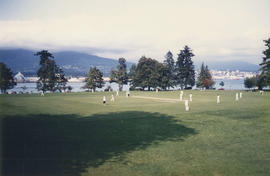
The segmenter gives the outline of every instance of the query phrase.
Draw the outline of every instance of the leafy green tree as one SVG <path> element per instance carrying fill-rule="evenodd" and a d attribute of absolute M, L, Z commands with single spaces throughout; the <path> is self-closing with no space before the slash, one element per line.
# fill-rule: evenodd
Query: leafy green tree
<path fill-rule="evenodd" d="M 265 44 L 266 48 L 267 47 L 265 51 L 263 51 L 264 56 L 263 58 L 263 62 L 259 65 L 261 65 L 260 71 L 261 69 L 260 79 L 261 85 L 266 85 L 270 86 L 270 38 L 266 40 L 264 40 Z"/>
<path fill-rule="evenodd" d="M 64 75 L 64 72 L 57 66 L 55 61 L 49 58 L 54 58 L 53 55 L 46 50 L 41 50 L 43 51 L 38 52 L 34 55 L 39 56 L 40 56 L 40 67 L 37 73 L 39 79 L 37 82 L 37 89 L 43 91 L 41 92 L 50 91 L 52 92 L 58 90 L 61 92 L 64 88 L 66 84 L 67 80 Z"/>
<path fill-rule="evenodd" d="M 143 57 L 141 57 L 138 63 L 136 68 L 136 72 L 135 79 L 136 85 L 142 87 L 143 89 L 146 88 L 149 90 L 151 89 L 149 88 L 155 88 L 159 86 L 160 86 L 161 76 L 161 75 L 159 72 L 163 65 L 164 64 L 162 64 L 155 60 L 150 58 L 146 58 L 144 55 Z"/>
<path fill-rule="evenodd" d="M 95 67 L 91 67 L 87 75 L 86 76 L 85 80 L 86 84 L 85 84 L 84 88 L 91 89 L 95 91 L 96 91 L 96 88 L 102 88 L 104 84 L 103 78 L 103 74 L 100 70 Z"/>
<path fill-rule="evenodd" d="M 173 86 L 173 82 L 171 81 L 174 81 L 170 79 L 171 70 L 169 70 L 169 67 L 162 64 L 158 64 L 158 70 L 157 70 L 159 74 L 159 80 L 160 78 L 158 86 L 162 88 L 164 90 L 168 90 L 166 89 Z"/>
<path fill-rule="evenodd" d="M 123 85 L 128 83 L 128 76 L 127 71 L 126 60 L 123 58 L 119 58 L 119 65 L 117 66 L 117 70 L 113 70 L 112 68 L 110 75 L 110 79 L 111 81 L 109 82 L 115 82 L 119 84 L 119 90 L 122 91 L 123 87 Z"/>
<path fill-rule="evenodd" d="M 244 83 L 245 87 L 249 89 L 255 87 L 256 85 L 256 77 L 252 77 L 250 78 L 246 78 L 244 79 Z"/>
<path fill-rule="evenodd" d="M 203 87 L 205 87 L 207 89 L 212 88 L 215 83 L 212 79 L 204 79 L 203 82 Z"/>
<path fill-rule="evenodd" d="M 16 82 L 14 81 L 13 74 L 10 68 L 7 67 L 4 63 L 0 62 L 0 88 L 2 93 L 6 93 L 6 90 L 11 89 L 16 85 Z"/>
<path fill-rule="evenodd" d="M 195 85 L 195 76 L 194 65 L 192 59 L 193 56 L 195 56 L 192 52 L 192 50 L 187 46 L 186 45 L 182 51 L 181 49 L 177 59 L 175 68 L 176 76 L 176 83 L 180 85 L 181 89 L 186 88 L 189 86 L 191 86 L 191 87 Z"/>
<path fill-rule="evenodd" d="M 175 62 L 173 58 L 173 55 L 169 50 L 165 56 L 165 59 L 163 63 L 167 68 L 167 72 L 166 75 L 168 76 L 163 78 L 167 81 L 164 81 L 164 83 L 167 83 L 167 88 L 173 87 L 175 84 L 175 77 L 174 73 L 175 67 Z"/>
<path fill-rule="evenodd" d="M 128 75 L 129 80 L 131 85 L 131 89 L 134 89 L 136 85 L 135 79 L 136 73 L 136 64 L 132 64 L 129 72 Z"/>

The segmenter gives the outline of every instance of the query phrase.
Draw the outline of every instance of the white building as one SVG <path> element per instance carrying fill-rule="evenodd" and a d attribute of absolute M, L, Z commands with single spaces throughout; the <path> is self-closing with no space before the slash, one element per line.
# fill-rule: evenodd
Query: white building
<path fill-rule="evenodd" d="M 21 72 L 18 72 L 14 77 L 15 82 L 25 82 L 26 80 L 24 76 Z"/>

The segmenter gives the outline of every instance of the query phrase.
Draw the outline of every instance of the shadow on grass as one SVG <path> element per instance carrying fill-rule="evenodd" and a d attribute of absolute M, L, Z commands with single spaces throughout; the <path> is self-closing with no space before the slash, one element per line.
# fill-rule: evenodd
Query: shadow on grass
<path fill-rule="evenodd" d="M 212 116 L 221 116 L 233 119 L 246 120 L 250 119 L 254 119 L 262 117 L 265 113 L 261 111 L 243 110 L 237 109 L 233 110 L 231 109 L 227 109 L 229 110 L 224 110 L 210 111 L 206 111 L 199 114 L 204 114 Z"/>
<path fill-rule="evenodd" d="M 197 134 L 194 129 L 185 127 L 171 117 L 164 114 L 132 111 L 123 112 L 104 114 L 96 114 L 89 117 L 82 117 L 75 115 L 41 115 L 19 116 L 10 116 L 2 119 L 2 161 L 3 175 L 79 175 L 88 167 L 96 167 L 108 160 L 112 161 L 119 161 L 124 154 L 131 151 L 144 149 L 148 146 L 162 141 L 175 140 L 182 140 L 189 135 Z"/>

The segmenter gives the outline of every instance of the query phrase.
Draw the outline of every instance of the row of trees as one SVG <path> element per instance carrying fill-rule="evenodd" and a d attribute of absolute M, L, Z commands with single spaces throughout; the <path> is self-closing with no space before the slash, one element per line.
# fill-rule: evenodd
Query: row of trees
<path fill-rule="evenodd" d="M 143 89 L 159 88 L 165 90 L 171 87 L 179 86 L 182 88 L 188 89 L 195 85 L 195 76 L 194 65 L 192 59 L 194 55 L 191 49 L 186 45 L 177 56 L 176 63 L 173 58 L 173 54 L 169 51 L 165 56 L 165 59 L 163 63 L 158 62 L 157 60 L 145 57 L 146 56 L 141 57 L 137 65 L 132 65 L 128 74 L 127 69 L 126 61 L 123 57 L 119 59 L 119 64 L 116 69 L 112 69 L 110 75 L 110 80 L 119 84 L 120 92 L 122 89 L 124 84 L 131 83 L 132 88 L 139 87 Z M 39 51 L 35 55 L 40 57 L 40 67 L 37 73 L 39 78 L 37 82 L 37 89 L 44 92 L 47 91 L 57 91 L 61 92 L 72 87 L 66 86 L 67 80 L 62 69 L 59 67 L 53 59 L 53 55 L 46 50 Z M 264 56 L 261 64 L 260 73 L 255 77 L 245 79 L 244 83 L 246 88 L 251 88 L 256 86 L 260 89 L 267 86 L 270 86 L 270 37 L 268 40 L 264 40 L 266 48 L 263 52 Z M 0 62 L 0 89 L 2 93 L 5 93 L 7 89 L 13 88 L 16 84 L 13 78 L 13 73 L 5 64 Z M 101 88 L 104 84 L 102 72 L 95 67 L 91 68 L 86 76 L 86 80 L 85 88 L 92 89 Z M 208 67 L 202 64 L 196 85 L 199 87 L 208 89 L 212 87 L 214 83 Z"/>
<path fill-rule="evenodd" d="M 180 50 L 176 63 L 173 58 L 173 54 L 169 51 L 165 56 L 165 59 L 163 63 L 158 62 L 157 60 L 145 57 L 146 56 L 141 57 L 137 65 L 132 65 L 128 74 L 127 69 L 126 61 L 123 57 L 119 59 L 119 64 L 116 69 L 112 69 L 110 75 L 110 81 L 115 82 L 119 84 L 119 90 L 121 91 L 124 85 L 130 82 L 132 86 L 132 88 L 139 87 L 143 89 L 159 88 L 164 90 L 179 85 L 182 89 L 190 88 L 195 85 L 195 76 L 194 65 L 192 59 L 194 55 L 189 47 L 185 46 L 183 50 Z M 35 55 L 40 57 L 40 67 L 37 72 L 38 79 L 37 84 L 37 89 L 42 92 L 49 91 L 53 92 L 56 91 L 62 92 L 72 88 L 66 86 L 67 80 L 62 69 L 59 67 L 53 59 L 53 55 L 46 50 L 39 51 Z M 85 80 L 86 82 L 84 88 L 96 90 L 96 88 L 100 88 L 104 85 L 103 74 L 100 70 L 94 67 L 89 70 Z M 211 75 L 206 65 L 205 69 L 203 64 L 202 67 L 199 82 L 196 84 L 200 87 L 208 88 L 212 85 L 208 83 L 212 81 Z M 4 92 L 8 89 L 13 87 L 16 84 L 13 79 L 11 69 L 5 68 L 0 74 L 5 74 L 5 72 L 9 72 L 5 79 L 6 83 L 0 82 L 2 92 Z M 5 66 L 3 63 L 0 68 Z"/>
<path fill-rule="evenodd" d="M 126 60 L 123 58 L 119 58 L 119 64 L 116 69 L 111 70 L 110 78 L 111 82 L 115 82 L 119 84 L 119 89 L 122 90 L 123 85 L 130 81 L 132 89 L 138 87 L 144 90 L 146 87 L 149 91 L 152 88 L 159 88 L 165 90 L 178 85 L 183 89 L 191 89 L 195 84 L 195 74 L 194 65 L 192 59 L 194 55 L 191 49 L 186 45 L 182 51 L 181 49 L 176 61 L 176 63 L 173 58 L 173 54 L 169 51 L 165 56 L 163 63 L 161 63 L 154 59 L 143 56 L 139 59 L 138 65 L 133 64 L 130 69 L 129 73 L 127 74 Z M 207 67 L 205 68 L 202 64 L 202 69 L 200 73 L 200 79 L 198 85 L 200 87 L 210 88 L 214 83 L 211 75 Z"/>
<path fill-rule="evenodd" d="M 140 87 L 142 89 L 159 88 L 165 90 L 171 87 L 179 86 L 183 89 L 191 89 L 195 84 L 195 74 L 194 65 L 192 59 L 195 56 L 192 51 L 188 46 L 185 46 L 177 56 L 176 62 L 174 61 L 173 54 L 169 51 L 165 56 L 163 63 L 161 63 L 154 59 L 143 56 L 140 59 L 137 65 L 132 65 L 128 74 L 127 69 L 126 61 L 124 58 L 120 58 L 118 67 L 111 70 L 110 77 L 110 82 L 115 82 L 119 84 L 119 90 L 121 91 L 124 85 L 130 81 L 132 88 Z M 61 92 L 67 88 L 66 85 L 67 80 L 64 75 L 63 71 L 56 65 L 55 61 L 49 58 L 53 58 L 52 54 L 45 50 L 36 53 L 36 55 L 40 57 L 40 64 L 41 66 L 37 74 L 39 78 L 37 85 L 38 90 L 45 91 L 53 91 L 57 90 Z M 270 38 L 264 41 L 267 48 L 263 53 L 264 55 L 261 65 L 261 73 L 255 77 L 245 79 L 245 87 L 250 88 L 256 86 L 260 89 L 270 84 Z M 95 67 L 91 68 L 86 76 L 86 83 L 84 88 L 96 90 L 96 88 L 100 88 L 104 85 L 103 74 L 100 70 Z M 215 84 L 207 65 L 206 66 L 202 63 L 196 84 L 197 87 L 209 89 Z"/>
<path fill-rule="evenodd" d="M 110 77 L 110 82 L 115 82 L 119 84 L 119 90 L 121 91 L 124 85 L 130 82 L 132 86 L 132 88 L 139 87 L 143 89 L 159 88 L 164 90 L 179 85 L 183 89 L 192 88 L 195 84 L 195 74 L 194 65 L 192 59 L 194 55 L 189 47 L 185 46 L 183 50 L 180 50 L 176 63 L 173 58 L 173 55 L 170 51 L 165 55 L 165 59 L 163 63 L 158 62 L 157 60 L 145 57 L 146 56 L 141 57 L 137 65 L 132 65 L 128 74 L 127 71 L 127 67 L 125 58 L 120 58 L 118 67 L 111 70 Z M 45 50 L 36 53 L 35 55 L 40 57 L 40 67 L 37 73 L 39 79 L 37 83 L 37 89 L 44 92 L 47 91 L 57 91 L 61 92 L 67 88 L 66 85 L 67 80 L 63 72 L 53 59 L 53 55 Z M 98 88 L 100 88 L 104 85 L 103 74 L 100 70 L 94 67 L 89 70 L 85 80 L 86 82 L 84 88 L 91 89 L 94 91 Z M 213 83 L 211 75 L 207 67 L 205 68 L 203 64 L 202 67 L 199 80 L 197 84 L 200 87 L 210 88 Z"/>
<path fill-rule="evenodd" d="M 148 88 L 146 89 L 150 90 L 150 88 L 155 88 L 159 87 L 163 89 L 167 89 L 165 88 L 168 87 L 168 71 L 167 67 L 155 60 L 150 58 L 146 58 L 144 55 L 143 57 L 141 57 L 137 65 L 133 65 L 131 69 L 130 75 L 129 73 L 133 89 L 135 87 L 140 87 L 143 89 Z"/>

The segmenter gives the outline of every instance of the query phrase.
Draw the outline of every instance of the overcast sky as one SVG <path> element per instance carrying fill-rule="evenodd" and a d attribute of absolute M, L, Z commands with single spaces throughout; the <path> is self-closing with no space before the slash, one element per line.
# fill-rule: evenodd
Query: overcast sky
<path fill-rule="evenodd" d="M 15 47 L 35 49 L 48 49 L 53 51 L 66 50 L 71 50 L 82 51 L 106 57 L 115 58 L 124 57 L 129 61 L 136 61 L 143 55 L 162 61 L 167 51 L 171 49 L 176 59 L 176 54 L 186 45 L 191 47 L 195 55 L 195 60 L 202 60 L 206 61 L 217 60 L 240 60 L 255 63 L 261 62 L 262 52 L 265 48 L 262 40 L 266 39 L 270 37 L 270 0 L 164 0 L 42 0 L 0 0 L 0 47 Z"/>

